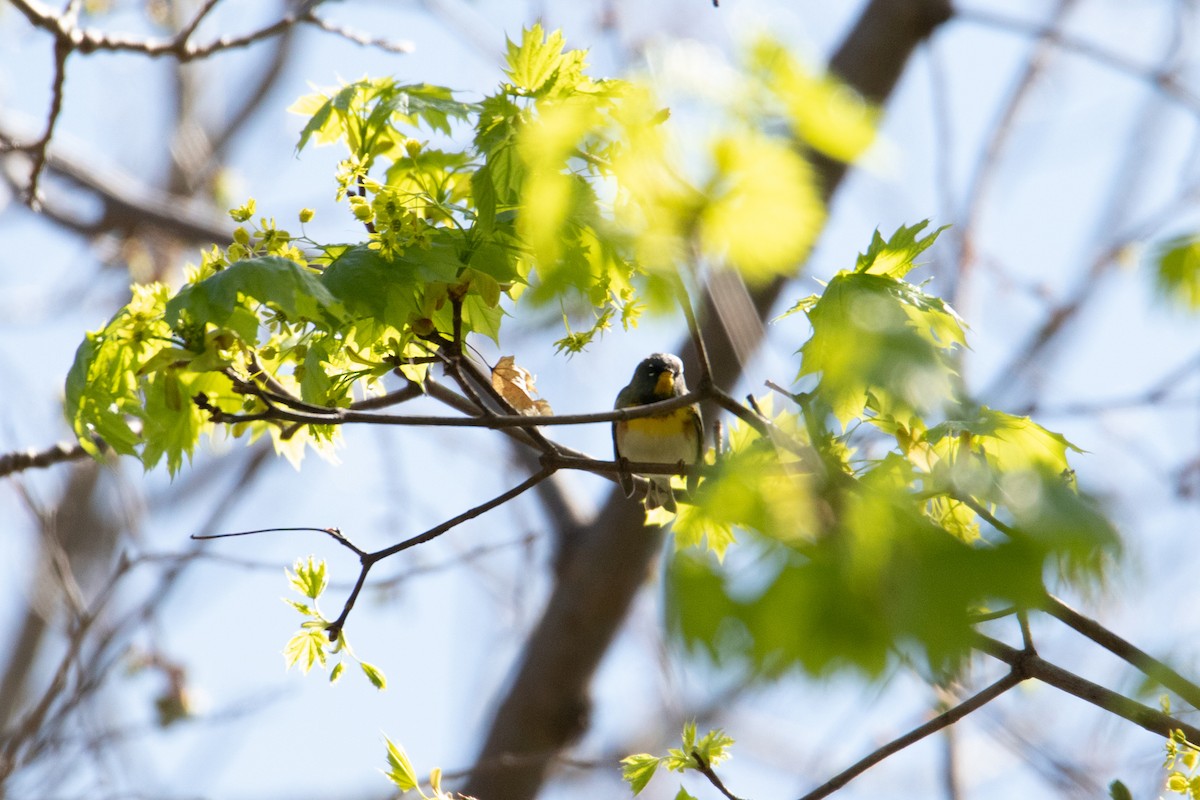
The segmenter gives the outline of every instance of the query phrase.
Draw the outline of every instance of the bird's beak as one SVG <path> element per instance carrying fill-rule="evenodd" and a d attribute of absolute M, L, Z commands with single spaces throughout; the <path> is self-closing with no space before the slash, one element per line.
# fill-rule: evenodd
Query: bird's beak
<path fill-rule="evenodd" d="M 674 394 L 674 377 L 671 371 L 668 370 L 661 373 L 658 378 L 655 389 L 655 395 L 660 397 L 669 396 Z"/>

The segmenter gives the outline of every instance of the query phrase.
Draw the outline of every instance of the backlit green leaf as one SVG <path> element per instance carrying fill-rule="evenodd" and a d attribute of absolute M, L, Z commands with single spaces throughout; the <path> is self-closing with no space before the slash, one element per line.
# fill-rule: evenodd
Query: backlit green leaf
<path fill-rule="evenodd" d="M 965 334 L 957 315 L 943 303 L 902 280 L 866 272 L 842 273 L 832 279 L 818 301 L 807 310 L 813 336 L 801 347 L 802 363 L 799 376 L 820 375 L 816 392 L 843 423 L 862 414 L 868 403 L 879 415 L 890 415 L 902 420 L 931 413 L 953 397 L 953 371 L 946 355 L 951 348 L 965 345 Z"/>
<path fill-rule="evenodd" d="M 712 195 L 700 215 L 700 238 L 707 250 L 736 268 L 751 282 L 762 283 L 778 275 L 794 273 L 824 221 L 824 209 L 811 167 L 789 144 L 757 133 L 747 132 L 722 138 L 714 146 L 714 162 L 717 168 Z"/>
<path fill-rule="evenodd" d="M 901 226 L 886 242 L 876 229 L 873 235 L 872 241 L 867 251 L 858 256 L 855 272 L 864 272 L 899 279 L 903 278 L 916 266 L 915 259 L 933 244 L 941 233 L 950 226 L 943 226 L 922 237 L 920 233 L 927 228 L 930 220 L 924 220 L 912 226 Z"/>
<path fill-rule="evenodd" d="M 404 749 L 392 742 L 389 738 L 385 737 L 385 741 L 387 749 L 387 758 L 389 769 L 385 776 L 403 792 L 405 792 L 418 787 L 419 783 L 415 770 Z"/>
<path fill-rule="evenodd" d="M 382 690 L 386 688 L 386 678 L 382 671 L 373 665 L 366 662 L 360 662 L 360 667 L 368 679 L 376 689 Z"/>
<path fill-rule="evenodd" d="M 197 283 L 187 285 L 167 303 L 164 316 L 166 322 L 173 327 L 179 326 L 185 313 L 191 322 L 227 326 L 238 311 L 244 310 L 247 304 L 267 304 L 293 321 L 306 320 L 326 327 L 336 325 L 342 316 L 342 311 L 314 271 L 290 260 L 274 256 L 265 256 L 237 262 Z M 257 330 L 238 325 L 238 332 L 249 344 L 257 343 Z"/>
<path fill-rule="evenodd" d="M 1156 287 L 1162 296 L 1175 300 L 1193 310 L 1200 308 L 1200 237 L 1193 233 L 1173 238 L 1161 244 L 1154 253 Z"/>
<path fill-rule="evenodd" d="M 649 754 L 643 753 L 629 756 L 621 760 L 623 779 L 628 782 L 634 795 L 640 794 L 656 772 L 660 762 L 659 758 Z"/>

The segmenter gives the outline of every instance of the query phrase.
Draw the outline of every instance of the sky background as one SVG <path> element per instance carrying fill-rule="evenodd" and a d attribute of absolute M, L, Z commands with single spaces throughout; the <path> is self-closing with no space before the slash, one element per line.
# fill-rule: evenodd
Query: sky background
<path fill-rule="evenodd" d="M 1103 498 L 1126 538 L 1127 557 L 1106 591 L 1074 599 L 1113 628 L 1195 675 L 1195 502 L 1179 502 L 1172 470 L 1197 450 L 1196 375 L 1174 385 L 1169 405 L 1079 415 L 1072 406 L 1135 397 L 1196 354 L 1196 320 L 1155 299 L 1145 263 L 1155 241 L 1196 228 L 1197 112 L 1113 65 L 1121 59 L 1153 69 L 1176 37 L 1185 78 L 1197 83 L 1193 12 L 1166 0 L 1074 2 L 1065 28 L 1110 58 L 1059 50 L 1005 134 L 994 169 L 979 166 L 1052 3 L 975 1 L 915 56 L 883 119 L 881 142 L 836 195 L 824 235 L 780 311 L 852 261 L 872 235 L 927 218 L 954 226 L 928 255 L 932 292 L 950 292 L 965 241 L 977 258 L 954 303 L 971 328 L 964 374 L 969 388 L 994 406 L 1021 413 L 1036 402 L 1035 418 L 1090 451 L 1075 459 L 1081 486 Z M 283 567 L 311 553 L 328 559 L 334 585 L 325 610 L 332 615 L 357 568 L 350 554 L 319 534 L 283 533 L 212 543 L 134 646 L 161 650 L 185 664 L 203 713 L 164 732 L 152 725 L 159 674 L 118 677 L 80 734 L 116 726 L 131 737 L 108 764 L 81 770 L 75 788 L 124 774 L 149 797 L 385 797 L 383 734 L 404 745 L 419 770 L 464 768 L 548 590 L 549 536 L 536 500 L 524 497 L 378 569 L 347 630 L 356 652 L 386 671 L 391 687 L 381 694 L 353 673 L 331 688 L 319 674 L 284 673 L 280 650 L 300 620 L 284 603 Z M 614 3 L 617 27 L 600 31 L 598 4 L 481 2 L 350 2 L 322 5 L 323 16 L 374 36 L 413 42 L 408 56 L 363 48 L 310 27 L 300 31 L 292 63 L 232 152 L 230 206 L 254 196 L 259 210 L 294 231 L 298 209 L 313 207 L 312 239 L 356 240 L 362 228 L 333 201 L 336 148 L 293 149 L 304 120 L 286 111 L 297 96 L 366 74 L 443 84 L 474 100 L 497 83 L 505 39 L 538 18 L 590 53 L 592 75 L 636 75 L 649 62 L 685 64 L 685 77 L 700 83 L 751 34 L 765 29 L 819 64 L 858 14 L 861 3 L 702 2 Z M 248 452 L 241 442 L 206 444 L 177 480 L 126 462 L 105 478 L 137 528 L 131 553 L 179 553 L 218 507 L 220 531 L 299 525 L 337 526 L 363 548 L 376 548 L 417 533 L 516 484 L 524 475 L 486 431 L 347 429 L 337 465 L 310 455 L 299 472 L 280 459 L 246 490 L 237 481 Z M 712 708 L 724 688 L 735 694 L 719 723 L 739 742 L 721 775 L 736 793 L 760 799 L 795 796 L 926 717 L 933 695 L 924 680 L 899 668 L 874 686 L 846 677 L 737 690 L 733 678 L 685 661 L 662 640 L 660 598 L 652 580 L 596 679 L 592 726 L 572 755 L 584 761 L 665 747 L 683 719 Z M 84 332 L 101 326 L 123 299 L 129 273 L 98 260 L 97 250 L 0 194 L 0 451 L 44 447 L 69 435 L 61 419 L 61 384 Z M 1025 685 L 964 723 L 956 736 L 968 798 L 1058 797 L 1051 766 L 1028 763 L 1032 748 L 1084 764 L 1099 787 L 1119 776 L 1141 797 L 1157 796 L 1162 742 L 1044 687 Z M 172 67 L 133 54 L 74 57 L 54 146 L 151 184 L 167 171 L 168 118 L 161 104 Z M 502 347 L 476 342 L 488 360 L 513 352 L 558 413 L 606 410 L 641 356 L 677 345 L 682 321 L 665 317 L 607 337 L 574 359 L 555 355 L 556 326 L 508 319 Z M 0 120 L 35 135 L 44 117 L 52 71 L 50 40 L 0 3 Z M 1042 373 L 992 386 L 1054 300 L 1089 284 L 1084 274 L 1112 242 L 1128 239 L 1119 267 L 1095 282 L 1096 298 Z M 0 625 L 12 625 L 24 607 L 36 531 L 11 480 L 0 486 Z M 843 798 L 935 796 L 945 741 L 936 737 L 870 771 L 836 796 Z M 807 327 L 796 317 L 774 326 L 740 393 L 792 380 Z M 204 80 L 203 106 L 222 111 L 264 62 L 259 48 L 197 63 Z M 1035 631 L 1044 654 L 1101 682 L 1119 683 L 1127 673 L 1104 657 L 1082 657 L 1076 640 L 1045 624 Z M 545 797 L 625 797 L 617 771 L 565 768 Z M 277 14 L 274 2 L 220 4 L 201 34 L 251 29 Z M 603 458 L 611 448 L 607 426 L 555 429 L 559 441 Z M 149 34 L 139 3 L 121 3 L 96 23 L 108 30 Z M 49 504 L 68 474 L 60 467 L 19 477 L 24 489 Z M 584 508 L 602 503 L 611 486 L 592 475 L 565 476 Z M 122 586 L 126 602 L 155 589 L 148 567 Z M 656 778 L 645 797 L 673 798 L 678 780 Z M 999 672 L 980 661 L 976 684 Z M 710 788 L 687 782 L 699 797 L 715 796 Z"/>

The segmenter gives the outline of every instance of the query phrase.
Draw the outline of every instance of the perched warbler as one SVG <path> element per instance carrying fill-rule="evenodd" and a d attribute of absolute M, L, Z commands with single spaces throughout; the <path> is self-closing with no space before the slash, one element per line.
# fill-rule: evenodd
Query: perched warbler
<path fill-rule="evenodd" d="M 702 460 L 703 427 L 698 406 L 692 405 L 655 415 L 613 422 L 614 451 L 618 462 L 633 462 L 695 465 Z M 628 408 L 665 400 L 686 394 L 687 390 L 681 360 L 673 354 L 654 353 L 639 363 L 629 384 L 621 390 L 616 399 L 615 409 Z M 663 507 L 672 512 L 677 509 L 669 475 L 649 475 L 650 487 L 644 501 L 647 510 Z M 620 483 L 627 497 L 632 497 L 634 492 L 634 478 L 626 468 L 619 472 Z M 688 475 L 689 492 L 695 487 L 696 476 Z"/>

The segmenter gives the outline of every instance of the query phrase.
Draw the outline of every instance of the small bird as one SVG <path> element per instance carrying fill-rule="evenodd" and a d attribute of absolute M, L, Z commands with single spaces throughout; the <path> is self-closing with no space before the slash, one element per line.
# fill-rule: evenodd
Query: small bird
<path fill-rule="evenodd" d="M 614 453 L 618 462 L 649 462 L 694 465 L 702 460 L 703 427 L 698 406 L 692 405 L 657 415 L 613 422 Z M 635 407 L 687 394 L 682 361 L 675 355 L 656 352 L 639 363 L 629 384 L 619 392 L 614 407 L 618 409 Z M 677 508 L 669 474 L 648 476 L 650 486 L 644 502 L 647 511 L 662 506 L 673 513 Z M 620 483 L 627 497 L 632 497 L 634 492 L 634 478 L 626 468 L 619 472 Z M 689 492 L 694 490 L 697 479 L 695 475 L 688 475 Z"/>

